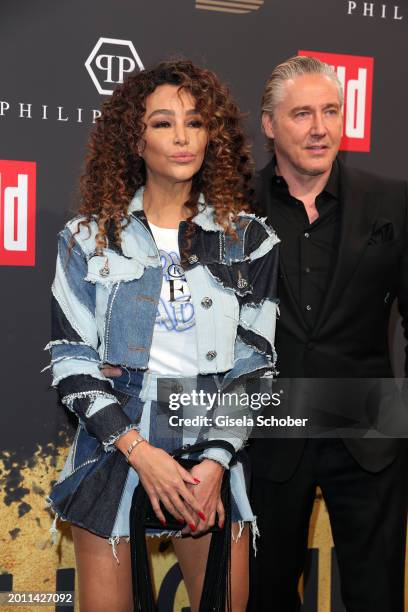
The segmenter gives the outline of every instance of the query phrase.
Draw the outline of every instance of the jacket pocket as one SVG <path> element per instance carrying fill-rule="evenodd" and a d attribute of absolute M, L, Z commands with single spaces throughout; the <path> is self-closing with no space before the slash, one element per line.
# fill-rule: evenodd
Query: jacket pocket
<path fill-rule="evenodd" d="M 394 232 L 394 227 L 391 221 L 381 218 L 376 220 L 373 226 L 372 233 L 369 239 L 368 246 L 377 246 L 393 241 L 395 237 Z"/>
<path fill-rule="evenodd" d="M 93 283 L 101 284 L 108 287 L 120 281 L 127 282 L 138 279 L 144 274 L 145 265 L 142 261 L 136 258 L 129 258 L 112 251 L 107 250 L 103 255 L 94 255 L 88 261 L 88 265 L 87 274 L 84 280 Z"/>

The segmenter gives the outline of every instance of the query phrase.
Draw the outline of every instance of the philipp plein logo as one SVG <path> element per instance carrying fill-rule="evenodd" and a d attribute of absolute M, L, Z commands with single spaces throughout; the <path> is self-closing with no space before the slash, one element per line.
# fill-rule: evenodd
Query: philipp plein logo
<path fill-rule="evenodd" d="M 101 36 L 86 61 L 85 66 L 96 88 L 100 94 L 111 95 L 116 85 L 123 83 L 124 77 L 136 70 L 143 70 L 144 66 L 134 46 L 132 41 L 126 40 L 105 38 Z"/>
<path fill-rule="evenodd" d="M 404 18 L 402 6 L 384 3 L 383 1 L 379 2 L 370 2 L 355 0 L 347 0 L 347 14 L 351 16 L 357 16 L 365 18 L 383 19 L 388 19 L 396 21 L 400 21 Z"/>

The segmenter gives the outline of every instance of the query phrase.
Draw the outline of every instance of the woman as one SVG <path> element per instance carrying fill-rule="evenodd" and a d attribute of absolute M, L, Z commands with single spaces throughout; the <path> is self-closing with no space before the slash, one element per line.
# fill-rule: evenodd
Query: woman
<path fill-rule="evenodd" d="M 79 218 L 72 220 L 60 234 L 56 276 L 53 286 L 53 331 L 51 343 L 53 377 L 63 403 L 79 417 L 79 427 L 64 468 L 50 496 L 50 504 L 58 517 L 71 522 L 79 579 L 81 611 L 132 611 L 129 545 L 129 510 L 132 493 L 140 478 L 165 532 L 167 527 L 160 503 L 186 527 L 183 532 L 202 537 L 172 538 L 194 612 L 198 609 L 210 536 L 204 533 L 217 521 L 221 529 L 225 515 L 219 493 L 224 470 L 229 468 L 230 453 L 215 447 L 202 452 L 200 464 L 188 473 L 168 453 L 181 444 L 180 439 L 162 436 L 158 426 L 157 379 L 160 375 L 185 376 L 223 374 L 224 382 L 249 373 L 271 370 L 275 360 L 273 345 L 276 310 L 276 235 L 264 223 L 245 213 L 250 167 L 248 149 L 240 126 L 239 113 L 229 93 L 212 72 L 198 68 L 188 61 L 165 62 L 128 79 L 106 103 L 91 138 L 85 174 L 81 180 L 82 199 Z M 248 591 L 248 560 L 249 524 L 256 534 L 256 522 L 247 499 L 242 460 L 231 468 L 233 539 L 231 558 L 233 611 L 245 611 Z M 248 432 L 226 432 L 226 437 L 239 451 Z M 114 557 L 106 540 L 113 545 Z"/>

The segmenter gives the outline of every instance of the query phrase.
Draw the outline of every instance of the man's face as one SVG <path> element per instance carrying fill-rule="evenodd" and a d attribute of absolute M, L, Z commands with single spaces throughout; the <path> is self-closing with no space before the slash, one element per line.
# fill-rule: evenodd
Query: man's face
<path fill-rule="evenodd" d="M 342 134 L 343 120 L 338 90 L 334 82 L 324 74 L 307 74 L 288 80 L 284 84 L 284 93 L 282 101 L 278 104 L 272 117 L 264 112 L 262 119 L 264 130 L 267 136 L 274 139 L 275 150 L 279 166 L 305 175 L 316 176 L 323 174 L 330 169 L 339 148 Z"/>

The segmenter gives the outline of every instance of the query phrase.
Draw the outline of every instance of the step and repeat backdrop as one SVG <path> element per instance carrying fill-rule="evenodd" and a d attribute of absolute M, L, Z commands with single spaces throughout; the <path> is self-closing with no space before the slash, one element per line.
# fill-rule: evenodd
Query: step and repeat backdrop
<path fill-rule="evenodd" d="M 260 99 L 265 81 L 274 65 L 297 53 L 315 55 L 334 66 L 345 88 L 345 125 L 341 155 L 347 164 L 391 177 L 408 179 L 407 157 L 408 127 L 408 86 L 406 62 L 408 51 L 408 6 L 404 0 L 363 2 L 359 0 L 86 0 L 36 0 L 3 0 L 0 9 L 0 235 L 1 323 L 0 498 L 0 591 L 38 591 L 75 590 L 76 580 L 72 542 L 67 525 L 59 523 L 54 545 L 49 530 L 52 520 L 44 498 L 64 461 L 74 426 L 57 402 L 47 372 L 40 374 L 49 357 L 43 350 L 50 336 L 50 286 L 54 273 L 57 232 L 74 212 L 77 201 L 77 184 L 89 131 L 98 116 L 101 103 L 127 75 L 167 58 L 187 57 L 216 71 L 229 85 L 244 113 L 258 168 L 269 160 L 260 126 Z M 343 612 L 336 560 L 326 508 L 318 491 L 310 531 L 310 560 L 308 574 L 299 588 L 304 592 L 303 612 Z M 180 572 L 169 543 L 158 539 L 151 545 L 160 612 L 190 610 Z M 403 340 L 396 308 L 390 333 L 396 376 L 402 376 Z"/>

